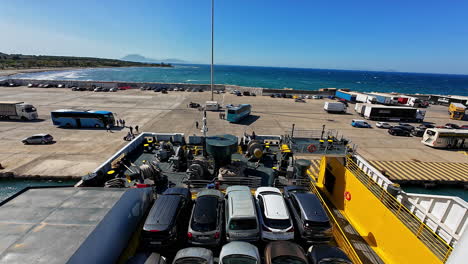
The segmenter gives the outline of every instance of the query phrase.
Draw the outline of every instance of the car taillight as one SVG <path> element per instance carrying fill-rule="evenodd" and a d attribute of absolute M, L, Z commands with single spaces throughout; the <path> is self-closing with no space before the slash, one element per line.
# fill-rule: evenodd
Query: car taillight
<path fill-rule="evenodd" d="M 270 232 L 271 231 L 267 226 L 263 225 L 262 224 L 262 229 L 263 231 L 267 231 Z"/>
<path fill-rule="evenodd" d="M 285 232 L 294 232 L 294 227 L 292 227 Z"/>
<path fill-rule="evenodd" d="M 214 238 L 217 239 L 220 237 L 220 234 L 221 233 L 217 232 L 214 234 Z"/>
<path fill-rule="evenodd" d="M 193 238 L 193 234 L 190 232 L 188 232 L 187 235 L 188 238 L 191 239 Z"/>

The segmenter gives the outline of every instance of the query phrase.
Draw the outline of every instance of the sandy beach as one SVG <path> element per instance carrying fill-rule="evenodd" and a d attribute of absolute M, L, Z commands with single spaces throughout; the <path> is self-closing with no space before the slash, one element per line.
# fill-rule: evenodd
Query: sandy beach
<path fill-rule="evenodd" d="M 78 67 L 66 67 L 62 68 L 44 68 L 24 69 L 16 69 L 0 70 L 0 77 L 3 76 L 9 76 L 18 74 L 23 73 L 33 73 L 38 72 L 57 71 L 75 70 L 80 69 L 84 69 L 86 68 Z"/>

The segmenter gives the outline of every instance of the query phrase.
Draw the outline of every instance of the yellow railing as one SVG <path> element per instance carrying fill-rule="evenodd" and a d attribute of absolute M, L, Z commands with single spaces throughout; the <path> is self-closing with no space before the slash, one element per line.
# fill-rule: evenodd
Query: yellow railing
<path fill-rule="evenodd" d="M 449 245 L 438 235 L 417 217 L 412 213 L 392 195 L 390 194 L 380 186 L 356 164 L 352 158 L 347 157 L 346 168 L 354 174 L 358 180 L 372 192 L 400 221 L 422 242 L 442 261 L 445 262 L 451 253 L 453 248 Z"/>
<path fill-rule="evenodd" d="M 340 226 L 337 221 L 332 211 L 328 207 L 325 201 L 322 197 L 319 191 L 315 185 L 313 181 L 310 181 L 310 188 L 311 192 L 315 194 L 320 200 L 322 204 L 326 210 L 330 218 L 332 227 L 332 232 L 335 239 L 338 245 L 348 256 L 352 260 L 353 264 L 361 264 L 363 263 L 360 259 L 351 243 L 348 239 L 345 233 Z M 309 176 L 313 179 L 316 177 L 309 172 L 308 171 Z"/>

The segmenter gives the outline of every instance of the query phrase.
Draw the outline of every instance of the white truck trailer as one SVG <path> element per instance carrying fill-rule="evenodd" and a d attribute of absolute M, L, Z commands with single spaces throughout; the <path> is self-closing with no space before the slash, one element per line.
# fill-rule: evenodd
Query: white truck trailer
<path fill-rule="evenodd" d="M 370 105 L 366 105 L 363 114 L 364 118 L 371 120 L 392 121 L 408 121 L 423 122 L 425 115 L 425 110 L 421 110 L 416 108 L 395 106 Z"/>
<path fill-rule="evenodd" d="M 14 119 L 26 121 L 29 120 L 34 120 L 38 118 L 37 110 L 36 109 L 33 105 L 26 103 L 22 102 L 6 101 L 0 101 L 0 119 Z"/>
<path fill-rule="evenodd" d="M 347 109 L 346 105 L 340 102 L 325 102 L 324 106 L 324 110 L 327 112 L 332 113 L 346 113 L 346 109 Z"/>

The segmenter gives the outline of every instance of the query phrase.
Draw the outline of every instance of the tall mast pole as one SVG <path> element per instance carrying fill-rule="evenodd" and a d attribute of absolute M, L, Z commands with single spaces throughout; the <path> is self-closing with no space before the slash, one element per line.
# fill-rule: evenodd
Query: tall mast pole
<path fill-rule="evenodd" d="M 213 67 L 214 61 L 214 0 L 212 0 L 212 4 L 211 21 L 211 101 L 215 100 L 214 99 L 214 90 L 213 77 L 214 65 Z"/>

